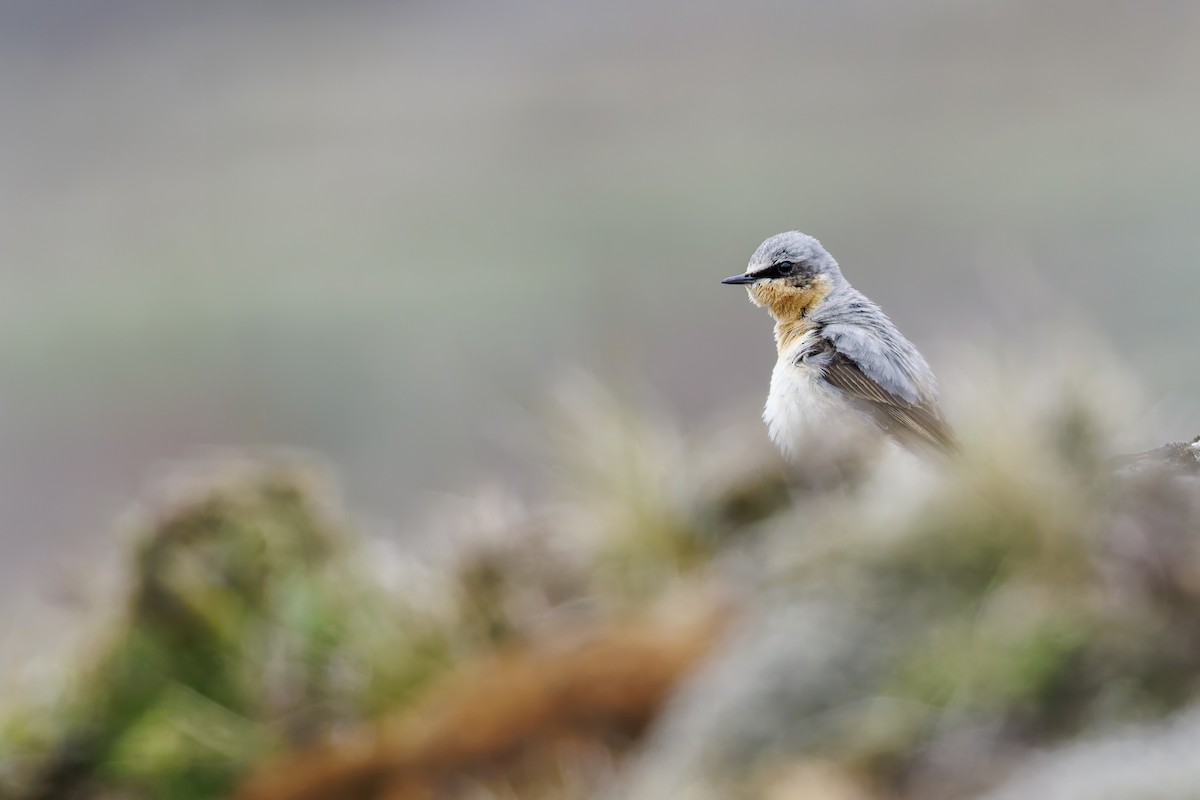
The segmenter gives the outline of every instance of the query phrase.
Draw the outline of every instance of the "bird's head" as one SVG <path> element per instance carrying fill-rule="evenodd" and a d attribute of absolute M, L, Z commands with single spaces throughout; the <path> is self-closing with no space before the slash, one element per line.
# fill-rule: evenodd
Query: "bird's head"
<path fill-rule="evenodd" d="M 838 284 L 844 281 L 837 263 L 816 238 L 797 231 L 790 231 L 770 237 L 759 246 L 752 256 L 745 273 L 724 279 L 721 283 L 746 286 L 751 300 L 755 305 L 767 307 L 776 318 L 781 319 L 804 316 L 810 309 L 827 297 Z"/>

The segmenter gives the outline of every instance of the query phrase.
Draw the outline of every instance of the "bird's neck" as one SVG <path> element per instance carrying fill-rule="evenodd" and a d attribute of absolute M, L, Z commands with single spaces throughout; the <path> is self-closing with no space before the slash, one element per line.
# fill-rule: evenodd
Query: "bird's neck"
<path fill-rule="evenodd" d="M 817 326 L 810 317 L 813 310 L 828 297 L 832 290 L 831 282 L 824 278 L 819 278 L 807 287 L 773 286 L 754 287 L 760 291 L 755 300 L 765 306 L 775 321 L 775 338 L 778 351 L 781 355 L 791 349 L 799 339 Z"/>
<path fill-rule="evenodd" d="M 807 334 L 816 328 L 816 324 L 806 315 L 792 319 L 786 319 L 776 318 L 774 330 L 774 336 L 778 354 L 783 355 L 788 352 Z"/>

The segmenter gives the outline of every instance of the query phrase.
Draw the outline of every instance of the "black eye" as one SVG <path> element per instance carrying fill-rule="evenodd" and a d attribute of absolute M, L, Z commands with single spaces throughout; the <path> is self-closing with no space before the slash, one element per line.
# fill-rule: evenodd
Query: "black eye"
<path fill-rule="evenodd" d="M 793 272 L 795 264 L 793 262 L 785 261 L 786 262 L 781 262 L 775 265 L 775 269 L 779 275 L 784 276 L 789 275 Z"/>

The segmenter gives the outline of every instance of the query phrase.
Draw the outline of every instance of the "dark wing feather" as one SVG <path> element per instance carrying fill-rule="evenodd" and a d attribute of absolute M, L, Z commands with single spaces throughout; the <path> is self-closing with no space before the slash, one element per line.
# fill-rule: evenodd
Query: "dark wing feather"
<path fill-rule="evenodd" d="M 854 361 L 839 351 L 829 342 L 825 341 L 821 360 L 824 378 L 829 384 L 843 393 L 851 403 L 872 417 L 884 430 L 909 447 L 930 448 L 943 453 L 954 453 L 959 451 L 958 442 L 935 401 L 909 402 L 889 392 L 867 376 Z"/>

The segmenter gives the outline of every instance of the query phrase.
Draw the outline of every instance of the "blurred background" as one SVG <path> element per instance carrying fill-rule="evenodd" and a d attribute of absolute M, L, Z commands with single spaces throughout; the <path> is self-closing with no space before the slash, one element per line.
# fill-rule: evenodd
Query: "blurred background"
<path fill-rule="evenodd" d="M 8 0 L 0 6 L 0 499 L 0 608 L 65 581 L 111 548 L 111 522 L 155 466 L 212 444 L 286 444 L 321 451 L 343 474 L 356 512 L 392 521 L 399 534 L 426 510 L 520 459 L 519 433 L 535 419 L 546 388 L 570 366 L 649 390 L 690 427 L 724 416 L 757 415 L 773 359 L 767 318 L 718 279 L 738 271 L 763 237 L 795 227 L 821 237 L 854 283 L 881 304 L 945 375 L 957 346 L 999 343 L 1039 350 L 1039 336 L 1068 320 L 1113 349 L 1141 385 L 1148 412 L 1132 436 L 1147 447 L 1194 434 L 1200 414 L 1200 371 L 1195 368 L 1200 217 L 1200 7 L 1183 0 L 965 4 L 948 0 L 819 2 L 508 3 L 353 0 L 335 3 Z"/>

